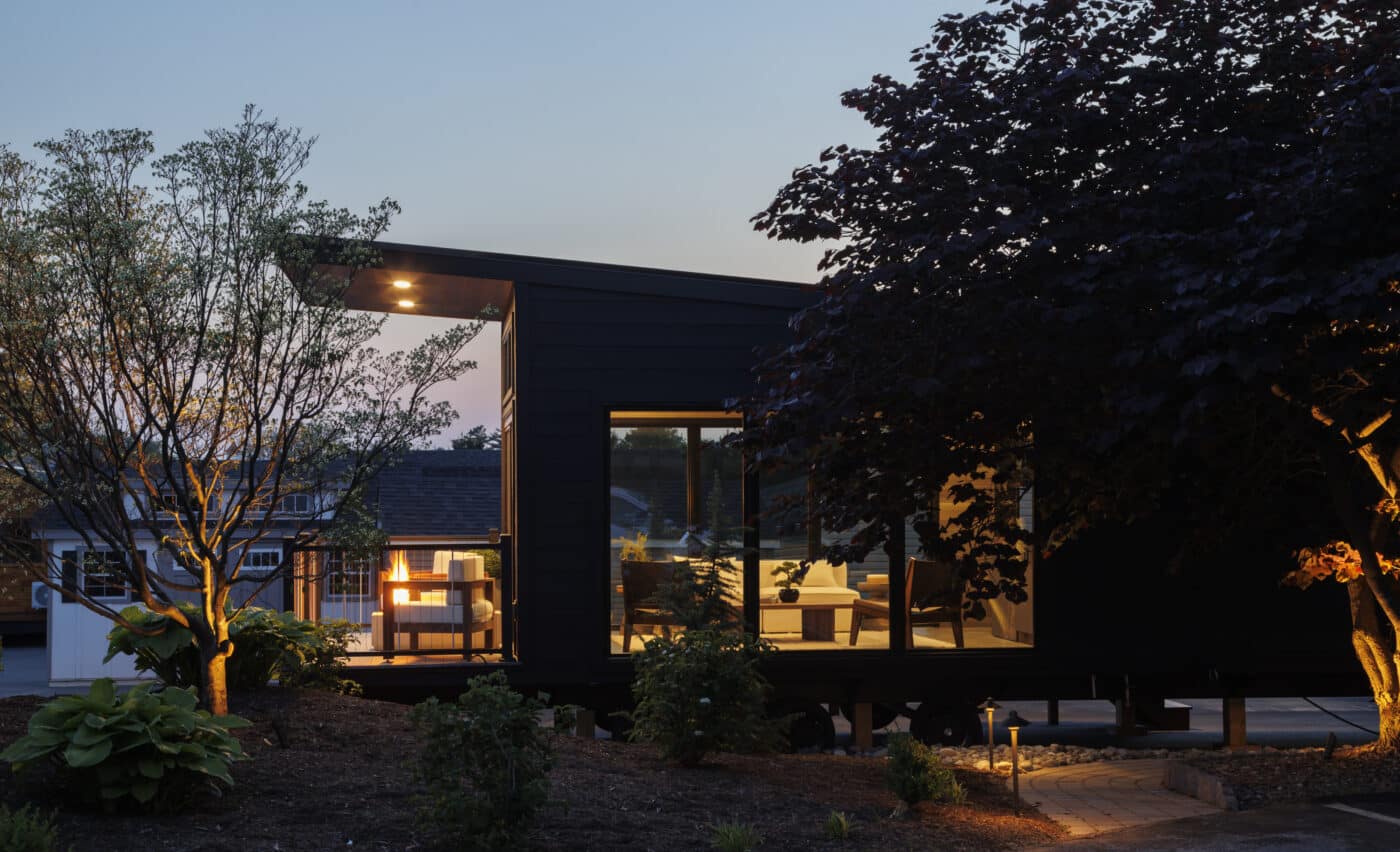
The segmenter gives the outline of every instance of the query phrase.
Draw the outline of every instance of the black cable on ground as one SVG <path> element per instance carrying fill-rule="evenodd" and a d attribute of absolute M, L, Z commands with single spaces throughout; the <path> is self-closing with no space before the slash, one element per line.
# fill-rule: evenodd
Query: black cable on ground
<path fill-rule="evenodd" d="M 1349 720 L 1332 711 L 1326 709 L 1311 699 L 1304 696 L 1299 696 L 1304 700 L 1319 710 L 1335 718 L 1344 723 L 1373 736 L 1378 736 L 1378 732 L 1365 727 Z"/>

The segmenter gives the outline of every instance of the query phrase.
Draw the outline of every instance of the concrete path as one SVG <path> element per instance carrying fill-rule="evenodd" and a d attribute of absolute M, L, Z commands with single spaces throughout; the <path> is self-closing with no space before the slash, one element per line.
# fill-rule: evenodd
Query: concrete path
<path fill-rule="evenodd" d="M 23 695 L 39 695 L 46 696 L 55 694 L 55 690 L 50 688 L 48 678 L 48 661 L 45 649 L 41 647 L 6 647 L 3 652 L 3 671 L 0 671 L 0 698 Z"/>
<path fill-rule="evenodd" d="M 1197 852 L 1258 852 L 1262 850 L 1280 850 L 1284 852 L 1361 852 L 1396 849 L 1397 824 L 1385 820 L 1400 810 L 1400 802 L 1387 803 L 1363 799 L 1348 799 L 1348 810 L 1339 810 L 1335 804 L 1302 803 L 1241 812 L 1219 812 L 1214 816 L 1204 816 L 1134 827 L 1089 838 L 1077 838 L 1046 848 L 1046 852 L 1118 852 L 1130 849 L 1139 852 L 1170 852 L 1187 849 Z"/>
<path fill-rule="evenodd" d="M 1168 760 L 1134 759 L 1102 762 L 1039 770 L 1021 777 L 1021 794 L 1026 802 L 1037 805 L 1043 813 L 1068 829 L 1073 837 L 1080 838 L 1164 821 L 1221 813 L 1217 808 L 1187 796 L 1170 791 L 1161 786 Z"/>

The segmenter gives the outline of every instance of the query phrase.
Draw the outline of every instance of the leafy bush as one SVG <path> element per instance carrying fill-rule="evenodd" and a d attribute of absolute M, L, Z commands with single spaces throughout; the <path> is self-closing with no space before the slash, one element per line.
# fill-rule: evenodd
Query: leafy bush
<path fill-rule="evenodd" d="M 546 704 L 511 690 L 502 672 L 472 678 L 455 705 L 431 698 L 413 708 L 409 718 L 424 737 L 424 747 L 417 762 L 417 776 L 426 788 L 422 817 L 425 827 L 463 849 L 495 850 L 519 844 L 538 811 L 548 800 L 548 772 L 553 763 L 552 732 L 538 723 Z"/>
<path fill-rule="evenodd" d="M 942 764 L 935 750 L 906 734 L 896 734 L 889 738 L 886 784 L 905 805 L 912 806 L 924 801 L 930 801 L 960 804 L 966 800 L 966 792 L 951 770 Z"/>
<path fill-rule="evenodd" d="M 712 826 L 714 834 L 712 847 L 723 852 L 751 852 L 759 847 L 764 839 L 754 826 L 746 823 L 733 822 L 731 823 L 719 823 Z"/>
<path fill-rule="evenodd" d="M 131 802 L 146 809 L 167 810 L 177 808 L 199 789 L 218 784 L 231 785 L 230 762 L 244 758 L 240 743 L 228 731 L 250 724 L 237 716 L 214 717 L 196 707 L 198 699 L 193 689 L 168 688 L 155 693 L 147 683 L 118 696 L 111 678 L 95 680 L 87 696 L 61 696 L 42 706 L 29 721 L 28 733 L 0 754 L 0 759 L 14 764 L 16 770 L 33 761 L 50 757 L 58 764 L 72 793 L 112 808 Z"/>
<path fill-rule="evenodd" d="M 263 688 L 272 680 L 351 693 L 358 687 L 342 677 L 351 627 L 347 621 L 320 624 L 299 618 L 293 613 L 251 607 L 242 611 L 230 624 L 230 638 L 235 648 L 227 663 L 227 684 L 232 691 Z M 164 617 L 135 606 L 124 609 L 120 615 L 137 626 L 159 631 L 147 636 L 117 625 L 108 634 L 109 647 L 104 663 L 121 653 L 134 654 L 136 669 L 156 674 L 168 687 L 202 687 L 204 669 L 192 631 Z M 181 603 L 180 608 L 194 613 L 195 604 Z"/>
<path fill-rule="evenodd" d="M 849 814 L 841 811 L 831 810 L 823 826 L 825 836 L 829 839 L 842 841 L 849 838 L 851 830 L 851 823 Z"/>
<path fill-rule="evenodd" d="M 787 720 L 767 719 L 765 707 L 771 687 L 759 671 L 760 662 L 773 652 L 771 644 L 744 634 L 722 631 L 691 630 L 671 639 L 652 639 L 634 659 L 635 678 L 631 689 L 637 706 L 630 716 L 635 725 L 630 734 L 632 740 L 658 744 L 664 758 L 693 766 L 715 751 L 758 752 L 780 749 L 784 743 Z"/>
<path fill-rule="evenodd" d="M 310 625 L 308 640 L 297 642 L 285 648 L 277 673 L 279 681 L 282 685 L 326 690 L 348 695 L 360 695 L 363 690 L 359 683 L 345 676 L 348 670 L 349 647 L 352 637 L 357 631 L 357 626 L 347 620 L 328 620 L 321 622 L 301 622 Z"/>
<path fill-rule="evenodd" d="M 57 852 L 57 843 L 55 829 L 52 816 L 45 816 L 28 804 L 14 812 L 7 805 L 0 805 L 0 848 L 8 852 Z"/>

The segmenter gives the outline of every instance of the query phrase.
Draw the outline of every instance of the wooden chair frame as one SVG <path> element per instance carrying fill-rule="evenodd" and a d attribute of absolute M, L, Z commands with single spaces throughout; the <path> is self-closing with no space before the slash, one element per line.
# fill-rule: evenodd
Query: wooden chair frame
<path fill-rule="evenodd" d="M 960 649 L 964 648 L 963 597 L 965 584 L 958 576 L 955 566 L 941 562 L 910 557 L 906 567 L 905 598 L 910 610 L 905 621 L 905 648 L 914 648 L 913 628 L 917 626 L 931 626 L 947 621 L 951 622 L 955 646 Z M 867 617 L 888 619 L 890 614 L 889 602 L 860 599 L 853 602 L 849 641 L 850 646 L 856 645 L 863 619 Z"/>

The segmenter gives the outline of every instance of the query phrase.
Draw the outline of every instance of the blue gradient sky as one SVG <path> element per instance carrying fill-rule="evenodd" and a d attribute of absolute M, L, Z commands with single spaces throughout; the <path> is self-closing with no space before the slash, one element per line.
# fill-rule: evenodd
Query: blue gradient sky
<path fill-rule="evenodd" d="M 796 167 L 811 161 L 828 143 L 869 143 L 873 136 L 856 114 L 839 106 L 839 94 L 879 73 L 908 78 L 907 58 L 942 12 L 980 10 L 980 0 L 843 2 L 821 0 L 670 2 L 363 2 L 91 3 L 2 1 L 0 9 L 0 140 L 21 151 L 68 128 L 141 127 L 154 131 L 159 149 L 173 147 L 209 127 L 231 123 L 246 102 L 321 137 L 305 179 L 316 196 L 358 209 L 389 195 L 405 208 L 387 236 L 396 241 L 798 280 L 815 280 L 820 247 L 776 244 L 753 232 L 748 222 Z M 475 423 L 497 424 L 497 333 L 493 326 L 472 347 L 482 367 L 446 392 L 463 415 L 453 434 Z M 403 347 L 441 321 L 395 317 L 385 332 L 386 346 Z"/>

